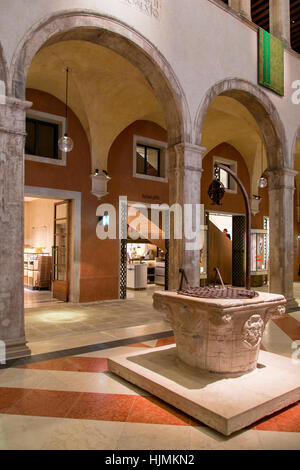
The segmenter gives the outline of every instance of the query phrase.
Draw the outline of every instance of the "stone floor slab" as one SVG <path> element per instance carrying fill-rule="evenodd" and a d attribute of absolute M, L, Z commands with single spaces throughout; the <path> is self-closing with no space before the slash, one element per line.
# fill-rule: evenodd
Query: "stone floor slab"
<path fill-rule="evenodd" d="M 175 345 L 169 345 L 163 347 L 131 353 L 121 356 L 113 357 L 108 360 L 108 366 L 110 371 L 163 400 L 214 429 L 227 436 L 252 424 L 260 419 L 284 408 L 300 400 L 300 364 L 293 363 L 292 359 L 261 351 L 259 356 L 258 367 L 255 371 L 237 378 L 221 378 L 216 375 L 200 373 L 182 364 L 177 357 Z"/>

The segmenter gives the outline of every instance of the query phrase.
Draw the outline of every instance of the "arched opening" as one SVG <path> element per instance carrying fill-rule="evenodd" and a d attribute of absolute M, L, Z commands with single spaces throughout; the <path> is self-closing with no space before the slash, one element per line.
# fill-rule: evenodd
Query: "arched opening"
<path fill-rule="evenodd" d="M 186 99 L 177 79 L 169 64 L 154 46 L 139 34 L 118 21 L 93 13 L 68 12 L 64 14 L 55 15 L 37 25 L 34 31 L 30 31 L 27 36 L 22 42 L 15 53 L 10 71 L 11 75 L 11 82 L 8 93 L 20 99 L 24 99 L 27 73 L 35 54 L 41 49 L 61 41 L 78 40 L 90 42 L 110 49 L 129 61 L 132 65 L 138 69 L 149 83 L 153 92 L 162 106 L 167 124 L 169 144 L 173 145 L 179 142 L 190 141 L 191 125 Z"/>
<path fill-rule="evenodd" d="M 26 115 L 29 120 L 44 121 L 46 114 L 51 114 L 49 122 L 56 121 L 53 117 L 64 118 L 63 106 L 65 101 L 65 74 L 61 71 L 66 66 L 70 67 L 69 125 L 74 141 L 74 150 L 57 164 L 48 161 L 44 163 L 35 155 L 25 156 L 25 193 L 35 204 L 36 199 L 51 199 L 54 206 L 66 201 L 70 202 L 68 216 L 54 216 L 54 226 L 62 229 L 61 223 L 55 225 L 61 218 L 71 220 L 71 225 L 63 232 L 69 234 L 68 248 L 73 252 L 70 283 L 73 291 L 71 300 L 86 302 L 118 298 L 118 272 L 109 273 L 106 268 L 113 265 L 118 266 L 118 240 L 108 240 L 99 259 L 99 252 L 91 250 L 88 245 L 97 242 L 96 231 L 97 224 L 96 213 L 99 202 L 91 192 L 91 175 L 98 169 L 108 170 L 107 163 L 112 144 L 132 123 L 138 122 L 139 129 L 147 127 L 148 131 L 134 145 L 154 146 L 147 141 L 154 139 L 155 125 L 164 136 L 163 148 L 190 140 L 190 120 L 184 95 L 170 66 L 156 49 L 139 34 L 118 22 L 95 14 L 69 13 L 52 17 L 29 33 L 16 52 L 11 67 L 9 93 L 12 98 L 32 101 L 33 105 Z M 141 201 L 130 202 L 169 202 L 150 192 L 150 181 L 144 181 Z M 133 166 L 134 147 L 131 133 L 131 158 L 129 164 Z M 81 226 L 74 225 L 74 220 L 79 220 L 81 214 Z M 73 186 L 69 181 L 73 178 L 78 180 Z M 65 261 L 63 276 L 69 263 Z M 164 180 L 157 184 L 166 185 Z M 100 202 L 113 202 L 108 199 Z M 58 281 L 68 282 L 63 278 Z"/>
<path fill-rule="evenodd" d="M 275 107 L 266 94 L 256 86 L 244 80 L 236 79 L 227 79 L 216 84 L 208 91 L 198 111 L 196 121 L 196 141 L 199 146 L 202 141 L 202 129 L 204 120 L 209 107 L 215 98 L 224 96 L 235 100 L 245 107 L 257 123 L 266 145 L 268 164 L 269 169 L 280 168 L 291 168 L 285 131 L 279 115 Z"/>
<path fill-rule="evenodd" d="M 270 261 L 269 266 L 267 262 L 255 263 L 258 267 L 253 273 L 253 278 L 262 269 L 262 274 L 269 277 L 269 291 L 284 294 L 290 303 L 293 303 L 293 288 L 292 269 L 293 263 L 291 231 L 288 227 L 293 216 L 292 201 L 293 194 L 291 184 L 294 175 L 293 171 L 284 128 L 275 107 L 264 92 L 254 85 L 243 80 L 235 79 L 229 79 L 218 83 L 208 91 L 199 109 L 196 124 L 196 140 L 198 145 L 202 145 L 210 150 L 222 142 L 233 145 L 245 159 L 251 179 L 249 196 L 252 204 L 252 226 L 253 236 L 259 245 L 264 244 L 263 235 L 268 226 L 270 233 L 270 241 L 268 245 L 271 249 L 266 254 Z M 258 187 L 260 176 L 267 171 L 268 181 L 269 199 L 266 190 Z M 257 252 L 253 257 L 253 263 L 262 257 Z M 269 214 L 269 206 L 273 208 Z M 287 205 L 288 197 L 291 204 Z M 262 239 L 257 239 L 259 233 Z M 287 220 L 283 223 L 285 216 Z M 204 172 L 202 178 L 205 178 Z"/>
<path fill-rule="evenodd" d="M 251 189 L 250 173 L 244 151 L 238 149 L 226 140 L 223 140 L 206 153 L 203 159 L 203 175 L 201 189 L 201 201 L 205 208 L 206 230 L 206 258 L 207 274 L 206 281 L 210 284 L 214 282 L 215 276 L 214 268 L 218 267 L 224 283 L 228 285 L 240 286 L 244 286 L 244 276 L 245 266 L 243 261 L 241 270 L 237 258 L 238 254 L 236 248 L 239 243 L 239 237 L 244 236 L 237 229 L 240 225 L 244 228 L 246 211 L 242 193 L 233 180 L 228 177 L 226 173 L 220 172 L 220 178 L 226 189 L 226 194 L 222 201 L 222 206 L 213 206 L 208 195 L 208 190 L 214 174 L 214 166 L 216 162 L 224 164 L 234 171 L 242 182 L 248 194 L 250 193 Z M 205 127 L 208 131 L 208 122 Z"/>

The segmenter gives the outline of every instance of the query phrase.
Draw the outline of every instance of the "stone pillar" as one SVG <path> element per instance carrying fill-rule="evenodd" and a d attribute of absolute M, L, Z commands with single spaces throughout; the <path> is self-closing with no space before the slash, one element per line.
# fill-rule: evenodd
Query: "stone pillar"
<path fill-rule="evenodd" d="M 294 298 L 293 287 L 293 265 L 294 261 L 293 244 L 294 197 L 294 180 L 297 172 L 289 169 L 277 169 L 273 170 L 268 170 L 269 198 L 270 214 L 270 292 L 283 294 L 287 300 L 287 309 L 292 310 L 298 306 Z"/>
<path fill-rule="evenodd" d="M 23 259 L 24 247 L 24 155 L 25 131 L 25 119 L 26 109 L 30 107 L 31 103 L 5 97 L 0 104 L 0 340 L 5 343 L 6 351 L 6 360 L 13 359 L 30 355 L 30 350 L 26 345 L 24 325 L 24 263 Z"/>
<path fill-rule="evenodd" d="M 279 39 L 284 42 L 287 47 L 291 47 L 290 21 L 290 0 L 271 0 L 270 3 L 270 33 L 277 37 Z"/>
<path fill-rule="evenodd" d="M 235 10 L 242 16 L 246 18 L 251 21 L 251 0 L 229 0 L 229 3 L 228 3 L 231 8 Z"/>
<path fill-rule="evenodd" d="M 200 204 L 201 192 L 202 157 L 206 149 L 192 144 L 180 143 L 168 149 L 169 171 L 169 202 L 170 206 L 176 203 L 182 207 L 183 219 L 183 236 L 181 240 L 173 238 L 173 225 L 171 217 L 171 233 L 169 255 L 169 290 L 174 290 L 178 289 L 180 280 L 179 269 L 184 269 L 191 286 L 199 286 L 200 282 L 200 246 L 192 250 L 187 250 L 187 245 L 188 241 L 185 236 L 184 223 L 184 206 L 187 204 Z"/>

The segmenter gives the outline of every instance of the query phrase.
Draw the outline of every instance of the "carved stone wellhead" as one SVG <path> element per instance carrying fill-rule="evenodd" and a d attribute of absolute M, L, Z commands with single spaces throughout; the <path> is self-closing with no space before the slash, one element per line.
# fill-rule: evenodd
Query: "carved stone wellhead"
<path fill-rule="evenodd" d="M 178 358 L 185 364 L 198 370 L 212 373 L 227 377 L 239 376 L 252 371 L 257 367 L 258 356 L 263 335 L 267 322 L 271 319 L 285 314 L 285 298 L 281 295 L 265 293 L 260 293 L 252 298 L 233 299 L 215 298 L 200 298 L 187 296 L 171 292 L 155 292 L 153 298 L 154 308 L 159 311 L 165 313 L 172 326 L 174 333 Z"/>

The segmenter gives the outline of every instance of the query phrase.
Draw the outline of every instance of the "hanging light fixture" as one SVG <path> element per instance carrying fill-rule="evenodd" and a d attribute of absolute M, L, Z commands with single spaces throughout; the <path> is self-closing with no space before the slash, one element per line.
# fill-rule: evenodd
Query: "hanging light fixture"
<path fill-rule="evenodd" d="M 66 117 L 65 126 L 65 131 L 64 136 L 59 139 L 58 144 L 59 149 L 63 152 L 68 152 L 72 151 L 74 145 L 73 141 L 68 135 L 68 79 L 69 69 L 68 67 L 62 71 L 66 71 L 66 100 L 65 119 Z"/>
<path fill-rule="evenodd" d="M 225 188 L 221 181 L 220 180 L 220 168 L 216 165 L 215 164 L 214 171 L 214 176 L 213 181 L 210 185 L 208 190 L 208 194 L 210 198 L 212 201 L 212 205 L 222 205 L 221 201 L 225 194 Z"/>
<path fill-rule="evenodd" d="M 261 189 L 263 189 L 267 187 L 268 183 L 267 179 L 263 176 L 263 171 L 264 173 L 263 166 L 263 144 L 262 142 L 261 155 L 261 176 L 259 180 L 258 187 Z"/>

